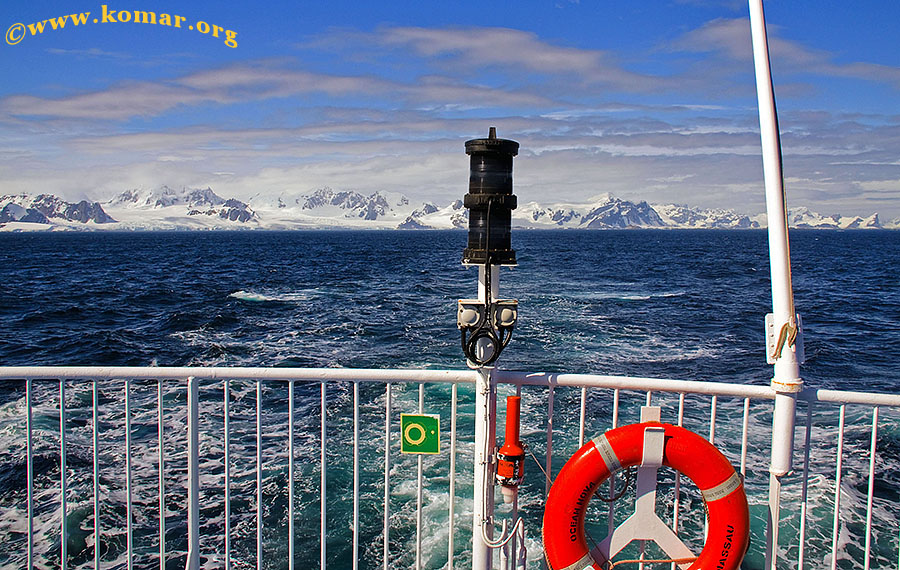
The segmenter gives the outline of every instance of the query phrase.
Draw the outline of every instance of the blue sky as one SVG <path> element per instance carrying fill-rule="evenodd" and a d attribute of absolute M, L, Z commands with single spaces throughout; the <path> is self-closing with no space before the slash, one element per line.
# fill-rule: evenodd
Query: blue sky
<path fill-rule="evenodd" d="M 161 185 L 209 186 L 222 195 L 248 199 L 256 194 L 305 193 L 323 186 L 369 192 L 383 190 L 444 204 L 466 193 L 467 160 L 462 143 L 496 125 L 501 136 L 518 140 L 523 146 L 515 167 L 516 191 L 522 202 L 580 201 L 607 191 L 622 198 L 762 212 L 764 204 L 747 7 L 742 1 L 684 0 L 615 3 L 561 0 L 522 2 L 168 2 L 106 3 L 109 22 L 103 23 L 103 2 L 6 0 L 0 10 L 0 26 L 8 35 L 0 51 L 4 80 L 0 85 L 0 193 L 53 192 L 68 198 L 106 199 L 125 189 Z M 765 5 L 782 131 L 789 206 L 806 206 L 821 213 L 900 215 L 900 2 L 835 3 L 781 0 Z M 32 33 L 28 27 L 48 19 L 89 12 L 86 23 Z M 182 17 L 180 26 L 131 22 L 135 10 Z M 229 30 L 237 47 L 225 45 Z"/>

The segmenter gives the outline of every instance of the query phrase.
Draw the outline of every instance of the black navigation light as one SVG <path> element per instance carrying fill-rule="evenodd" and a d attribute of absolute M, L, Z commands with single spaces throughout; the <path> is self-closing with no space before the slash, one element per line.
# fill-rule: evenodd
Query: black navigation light
<path fill-rule="evenodd" d="M 519 142 L 496 138 L 496 127 L 490 127 L 488 138 L 468 140 L 465 144 L 466 152 L 470 157 L 469 189 L 464 199 L 464 205 L 469 211 L 469 227 L 467 247 L 463 251 L 462 264 L 479 266 L 479 299 L 462 299 L 458 300 L 457 325 L 461 332 L 461 345 L 469 365 L 473 367 L 492 366 L 509 342 L 518 316 L 518 304 L 516 300 L 495 298 L 498 284 L 500 265 L 513 266 L 517 264 L 515 252 L 511 247 L 511 211 L 517 207 L 517 200 L 513 192 L 512 175 L 513 157 L 518 154 Z"/>
<path fill-rule="evenodd" d="M 464 196 L 464 206 L 469 209 L 468 247 L 464 248 L 462 264 L 516 265 L 515 251 L 511 247 L 511 211 L 517 207 L 517 199 L 513 192 L 512 170 L 513 158 L 518 152 L 519 142 L 496 138 L 496 127 L 490 127 L 488 138 L 475 139 L 465 142 L 466 152 L 470 157 L 469 193 Z"/>

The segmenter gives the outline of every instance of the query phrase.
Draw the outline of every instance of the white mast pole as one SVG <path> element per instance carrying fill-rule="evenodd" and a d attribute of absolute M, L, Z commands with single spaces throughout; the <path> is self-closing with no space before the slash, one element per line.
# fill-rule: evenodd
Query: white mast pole
<path fill-rule="evenodd" d="M 482 367 L 476 384 L 475 419 L 474 496 L 473 514 L 472 565 L 473 570 L 491 570 L 493 563 L 493 550 L 483 541 L 482 528 L 488 539 L 493 539 L 494 479 L 492 467 L 495 444 L 496 416 L 496 382 L 492 375 L 493 367 Z M 490 278 L 490 297 L 496 299 L 499 295 L 499 266 L 493 265 L 487 267 L 479 265 L 479 301 L 487 302 L 487 271 L 491 271 Z M 482 345 L 479 350 L 486 350 Z"/>
<path fill-rule="evenodd" d="M 781 147 L 770 66 L 762 0 L 749 0 L 750 18 L 757 91 L 766 196 L 773 313 L 769 318 L 771 326 L 767 327 L 769 362 L 774 362 L 772 385 L 776 392 L 770 467 L 769 509 L 767 533 L 766 568 L 774 569 L 777 549 L 781 477 L 791 472 L 794 433 L 796 397 L 803 385 L 799 372 L 800 361 L 797 349 L 801 344 L 799 327 L 795 312 L 792 289 L 787 216 L 783 183 Z"/>

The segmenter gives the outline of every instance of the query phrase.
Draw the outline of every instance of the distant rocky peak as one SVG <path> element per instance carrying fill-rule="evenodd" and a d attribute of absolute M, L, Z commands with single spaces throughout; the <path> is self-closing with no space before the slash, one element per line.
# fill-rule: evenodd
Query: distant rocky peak
<path fill-rule="evenodd" d="M 202 188 L 192 188 L 186 187 L 174 188 L 167 185 L 162 185 L 151 189 L 140 188 L 130 189 L 124 191 L 109 201 L 107 205 L 115 207 L 163 208 L 172 206 L 181 205 L 193 208 L 218 206 L 225 203 L 225 199 L 215 193 L 210 187 Z"/>
<path fill-rule="evenodd" d="M 366 220 L 377 220 L 393 210 L 388 197 L 379 191 L 373 193 L 367 196 L 353 190 L 336 191 L 328 187 L 323 187 L 297 201 L 301 204 L 301 210 L 316 210 L 324 208 L 336 208 L 344 212 L 345 217 L 357 217 Z M 404 196 L 400 195 L 395 201 L 398 207 L 408 206 L 409 200 Z"/>
<path fill-rule="evenodd" d="M 184 197 L 188 205 L 193 206 L 202 206 L 200 205 L 215 206 L 225 204 L 226 200 L 207 187 L 204 189 L 198 189 L 200 188 L 186 190 Z"/>
<path fill-rule="evenodd" d="M 100 203 L 83 200 L 73 203 L 62 199 L 52 194 L 41 193 L 35 196 L 24 194 L 17 196 L 5 196 L 0 199 L 0 204 L 6 205 L 15 204 L 19 208 L 9 208 L 3 216 L 5 221 L 26 221 L 40 223 L 46 223 L 56 220 L 84 223 L 92 222 L 99 224 L 111 223 L 116 221 L 104 211 Z"/>

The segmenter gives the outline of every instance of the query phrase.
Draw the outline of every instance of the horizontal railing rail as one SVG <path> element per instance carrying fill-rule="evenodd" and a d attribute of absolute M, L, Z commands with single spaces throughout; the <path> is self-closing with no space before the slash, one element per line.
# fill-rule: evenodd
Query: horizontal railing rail
<path fill-rule="evenodd" d="M 467 558 L 465 545 L 453 536 L 471 520 L 457 512 L 456 502 L 469 500 L 472 456 L 471 397 L 457 389 L 476 383 L 477 370 L 448 370 L 139 367 L 0 367 L 0 387 L 7 387 L 0 430 L 21 433 L 25 443 L 5 451 L 10 462 L 25 452 L 24 491 L 0 494 L 0 537 L 6 539 L 6 567 L 98 568 L 111 563 L 164 569 L 178 559 L 191 568 L 217 561 L 219 567 L 268 567 L 276 560 L 309 560 L 316 549 L 319 567 L 460 567 Z M 900 469 L 900 458 L 877 453 L 896 444 L 880 428 L 900 406 L 900 395 L 806 389 L 798 397 L 806 406 L 806 422 L 797 424 L 803 462 L 784 498 L 795 508 L 779 525 L 790 527 L 778 555 L 800 568 L 839 568 L 848 555 L 866 569 L 885 558 L 885 548 L 896 546 L 900 500 L 887 491 Z M 664 405 L 664 420 L 707 434 L 735 463 L 752 493 L 756 474 L 767 469 L 771 415 L 774 392 L 769 386 L 583 374 L 532 373 L 496 370 L 496 384 L 524 395 L 532 404 L 530 443 L 547 478 L 532 479 L 523 493 L 546 494 L 561 460 L 584 443 L 587 432 L 609 429 L 633 418 L 639 405 Z M 449 457 L 411 459 L 399 455 L 399 414 L 435 411 L 450 419 Z M 676 530 L 683 525 L 682 481 L 675 477 L 670 520 Z M 531 534 L 538 537 L 539 513 L 526 513 Z M 531 538 L 532 563 L 538 567 L 540 543 Z M 457 497 L 457 473 L 464 473 L 465 495 Z M 125 459 L 121 476 L 103 470 Z M 751 548 L 747 568 L 757 567 L 758 552 Z M 330 512 L 330 501 L 344 505 L 346 512 Z M 441 554 L 429 532 L 442 538 Z M 59 470 L 55 483 L 46 475 Z M 608 527 L 616 522 L 609 508 Z"/>
<path fill-rule="evenodd" d="M 47 379 L 51 380 L 70 379 L 184 379 L 191 377 L 207 380 L 222 380 L 321 381 L 336 380 L 367 382 L 409 382 L 474 384 L 478 373 L 473 370 L 381 369 L 230 367 L 164 367 L 12 366 L 0 368 L 0 380 Z M 768 385 L 740 384 L 704 381 L 570 373 L 538 373 L 497 370 L 493 373 L 498 383 L 515 385 L 589 387 L 644 391 L 680 392 L 711 395 L 774 399 L 775 391 Z M 805 388 L 798 396 L 800 400 L 850 404 L 878 405 L 900 407 L 900 394 L 896 394 Z"/>

